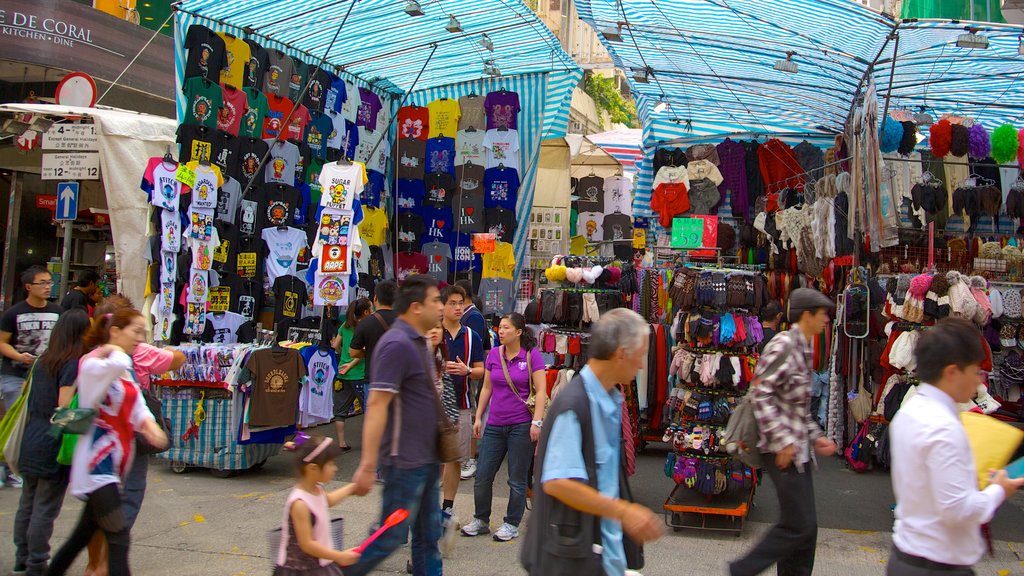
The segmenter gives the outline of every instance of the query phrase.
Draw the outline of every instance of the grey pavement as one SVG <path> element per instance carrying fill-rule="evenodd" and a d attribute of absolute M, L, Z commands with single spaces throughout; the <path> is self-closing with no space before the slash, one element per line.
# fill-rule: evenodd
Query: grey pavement
<path fill-rule="evenodd" d="M 272 570 L 266 534 L 281 523 L 284 502 L 293 483 L 293 462 L 290 453 L 270 459 L 263 469 L 228 478 L 215 478 L 201 468 L 177 475 L 162 461 L 152 462 L 147 496 L 133 535 L 131 562 L 134 574 L 148 576 L 269 574 Z M 887 473 L 855 474 L 846 470 L 837 459 L 823 461 L 815 479 L 820 527 L 815 575 L 883 574 L 890 543 L 892 494 Z M 692 531 L 668 532 L 663 539 L 646 547 L 647 567 L 642 571 L 645 576 L 688 574 L 725 575 L 725 563 L 750 547 L 774 518 L 777 503 L 768 480 L 755 497 L 755 504 L 741 535 Z M 518 543 L 497 543 L 488 537 L 458 538 L 453 556 L 445 560 L 445 573 L 459 575 L 523 575 L 518 563 Z M 994 521 L 995 555 L 984 559 L 977 569 L 979 575 L 1005 576 L 1024 573 L 1024 499 L 1017 497 L 1001 509 Z M 655 443 L 638 460 L 638 472 L 631 482 L 638 501 L 659 512 L 673 484 L 661 472 L 664 454 Z M 351 546 L 361 541 L 379 517 L 379 488 L 367 497 L 348 499 L 332 511 L 345 519 L 346 542 Z M 12 524 L 20 491 L 0 488 L 0 576 L 5 576 L 13 563 Z M 80 512 L 81 504 L 69 496 L 57 525 L 52 543 L 55 549 L 69 533 Z M 492 524 L 499 524 L 509 495 L 503 469 L 496 479 Z M 456 502 L 457 515 L 465 523 L 472 518 L 472 481 L 463 481 Z M 350 478 L 358 461 L 358 449 L 341 458 L 337 486 Z M 381 565 L 380 574 L 404 574 L 407 548 Z M 358 447 L 358 418 L 347 435 L 353 445 Z M 84 558 L 70 574 L 81 574 Z"/>

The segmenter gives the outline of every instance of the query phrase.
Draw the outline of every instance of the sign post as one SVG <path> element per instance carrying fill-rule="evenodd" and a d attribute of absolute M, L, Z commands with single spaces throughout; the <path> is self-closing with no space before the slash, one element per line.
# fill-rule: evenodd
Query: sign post
<path fill-rule="evenodd" d="M 77 218 L 78 209 L 79 187 L 79 182 L 60 182 L 57 187 L 55 219 L 62 222 L 63 228 L 62 271 L 60 278 L 60 285 L 58 293 L 58 298 L 62 297 L 67 292 L 70 272 L 71 249 L 73 221 Z"/>

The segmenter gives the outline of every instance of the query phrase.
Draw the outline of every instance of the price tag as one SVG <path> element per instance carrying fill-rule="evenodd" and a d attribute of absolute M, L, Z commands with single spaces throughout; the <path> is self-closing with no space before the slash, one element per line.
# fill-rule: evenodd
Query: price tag
<path fill-rule="evenodd" d="M 256 276 L 257 256 L 256 252 L 240 252 L 237 256 L 237 272 L 240 277 L 247 278 L 253 278 Z"/>
<path fill-rule="evenodd" d="M 496 235 L 492 233 L 476 233 L 471 235 L 472 249 L 473 253 L 483 254 L 492 253 L 496 250 Z"/>
<path fill-rule="evenodd" d="M 673 222 L 670 246 L 678 248 L 696 248 L 703 247 L 703 243 L 704 221 L 699 218 L 675 218 Z"/>
<path fill-rule="evenodd" d="M 176 180 L 191 188 L 194 186 L 196 178 L 195 172 L 189 168 L 186 164 L 182 163 L 178 167 L 176 173 Z"/>

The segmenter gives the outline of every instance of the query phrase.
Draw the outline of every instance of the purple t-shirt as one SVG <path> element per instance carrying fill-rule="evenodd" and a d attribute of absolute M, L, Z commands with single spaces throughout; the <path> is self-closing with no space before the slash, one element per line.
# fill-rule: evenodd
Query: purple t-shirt
<path fill-rule="evenodd" d="M 491 348 L 485 363 L 485 370 L 491 375 L 492 393 L 487 424 L 495 426 L 505 426 L 532 422 L 533 417 L 525 403 L 530 394 L 530 376 L 527 369 L 526 351 L 521 348 L 519 353 L 508 365 L 509 374 L 519 394 L 518 399 L 513 393 L 505 378 L 502 368 L 500 356 L 502 347 Z M 541 352 L 534 347 L 530 352 L 530 367 L 534 371 L 543 371 L 545 367 Z"/>
<path fill-rule="evenodd" d="M 487 130 L 502 128 L 517 130 L 517 116 L 520 110 L 520 103 L 518 93 L 507 91 L 506 92 L 496 91 L 488 94 L 485 100 L 485 109 L 487 121 Z"/>
<path fill-rule="evenodd" d="M 371 131 L 376 130 L 377 119 L 378 115 L 382 108 L 380 98 L 373 92 L 364 88 L 359 88 L 360 100 L 360 104 L 357 111 L 356 126 L 361 126 L 366 128 Z"/>

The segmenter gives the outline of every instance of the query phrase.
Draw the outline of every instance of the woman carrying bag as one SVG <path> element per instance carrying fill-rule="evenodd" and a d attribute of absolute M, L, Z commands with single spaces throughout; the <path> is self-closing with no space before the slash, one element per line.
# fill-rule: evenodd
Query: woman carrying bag
<path fill-rule="evenodd" d="M 480 438 L 477 473 L 474 484 L 475 509 L 474 520 L 462 529 L 462 535 L 469 536 L 488 534 L 494 478 L 507 453 L 510 497 L 504 522 L 494 535 L 494 540 L 506 542 L 519 537 L 518 527 L 525 512 L 529 469 L 534 455 L 534 445 L 539 439 L 546 402 L 545 366 L 534 336 L 526 327 L 526 319 L 520 314 L 514 313 L 502 318 L 498 330 L 500 346 L 490 350 L 485 363 L 485 374 L 474 426 L 474 436 Z M 487 415 L 487 424 L 483 426 L 485 411 Z"/>
<path fill-rule="evenodd" d="M 148 443 L 156 447 L 167 447 L 167 436 L 149 411 L 133 370 L 132 353 L 146 338 L 146 327 L 142 313 L 132 308 L 122 308 L 97 319 L 96 323 L 85 335 L 85 345 L 95 350 L 83 357 L 79 367 L 78 392 L 80 409 L 96 409 L 96 415 L 87 432 L 78 441 L 71 470 L 71 491 L 74 496 L 86 502 L 81 518 L 68 539 L 55 555 L 48 573 L 53 576 L 63 575 L 98 530 L 106 536 L 109 550 L 108 571 L 110 576 L 125 576 L 131 574 L 128 565 L 129 533 L 122 502 L 122 484 L 131 466 L 135 451 L 135 431 L 140 432 Z"/>

